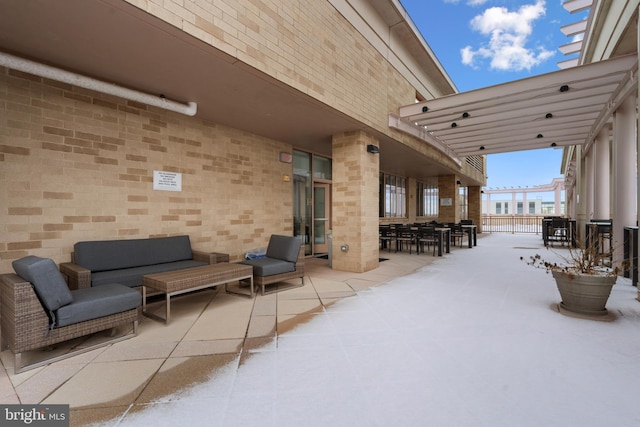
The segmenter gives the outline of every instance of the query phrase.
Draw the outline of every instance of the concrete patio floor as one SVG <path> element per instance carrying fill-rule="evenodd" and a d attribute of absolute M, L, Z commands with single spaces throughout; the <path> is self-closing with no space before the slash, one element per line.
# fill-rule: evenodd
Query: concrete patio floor
<path fill-rule="evenodd" d="M 434 260 L 433 256 L 383 251 L 380 256 L 387 259 L 376 270 L 360 274 L 336 271 L 329 268 L 327 259 L 309 257 L 305 261 L 305 286 L 250 299 L 216 289 L 200 291 L 172 298 L 171 321 L 167 325 L 141 315 L 137 337 L 15 375 L 13 356 L 9 351 L 0 352 L 0 359 L 4 368 L 0 370 L 0 402 L 7 404 L 70 404 L 71 425 L 77 426 L 116 421 L 126 413 L 137 410 L 172 393 L 201 382 L 223 367 L 249 355 L 251 350 L 272 343 L 278 336 L 306 321 L 341 298 L 353 296 L 360 291 L 410 273 Z M 63 353 L 71 347 L 89 346 L 108 337 L 103 332 L 88 339 L 81 339 L 46 350 L 46 358 L 52 353 Z M 160 299 L 149 304 L 149 310 L 164 316 L 164 303 Z M 22 355 L 26 363 L 43 357 L 43 352 Z"/>
<path fill-rule="evenodd" d="M 14 376 L 10 352 L 0 354 L 5 370 L 0 370 L 0 400 L 5 403 L 70 404 L 72 425 L 135 426 L 240 426 L 536 426 L 640 426 L 637 394 L 640 389 L 640 303 L 629 279 L 619 278 L 609 301 L 607 322 L 561 315 L 555 306 L 560 299 L 551 276 L 522 262 L 519 256 L 546 254 L 540 235 L 480 235 L 477 248 L 455 248 L 443 257 L 381 251 L 380 256 L 387 258 L 376 270 L 360 274 L 329 270 L 327 259 L 306 260 L 306 286 L 252 299 L 209 290 L 177 297 L 172 305 L 172 321 L 167 325 L 142 317 L 137 337 Z"/>

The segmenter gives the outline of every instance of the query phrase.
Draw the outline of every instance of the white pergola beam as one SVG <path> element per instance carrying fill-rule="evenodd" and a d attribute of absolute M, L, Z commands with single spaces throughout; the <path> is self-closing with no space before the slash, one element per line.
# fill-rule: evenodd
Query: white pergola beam
<path fill-rule="evenodd" d="M 390 113 L 390 126 L 408 133 L 437 146 L 451 157 L 455 157 L 525 150 L 555 146 L 588 145 L 604 122 L 610 116 L 617 101 L 634 89 L 636 83 L 637 55 L 633 54 L 580 66 L 574 69 L 562 70 L 521 80 L 399 107 L 399 117 Z"/>
<path fill-rule="evenodd" d="M 586 31 L 587 24 L 588 22 L 587 20 L 583 20 L 578 22 L 566 25 L 561 27 L 560 29 L 562 33 L 569 37 Z"/>
<path fill-rule="evenodd" d="M 582 48 L 583 42 L 582 40 L 574 42 L 568 44 L 562 45 L 558 48 L 563 55 L 568 55 L 580 52 Z"/>
<path fill-rule="evenodd" d="M 595 79 L 612 73 L 616 74 L 625 72 L 633 66 L 637 60 L 636 54 L 584 65 L 574 70 L 561 70 L 516 81 L 447 96 L 440 98 L 400 107 L 399 112 L 400 116 L 408 118 L 423 114 L 422 108 L 426 106 L 431 111 L 435 111 L 476 102 L 492 98 L 497 99 L 518 93 L 552 87 L 560 88 L 562 85 L 569 84 L 573 81 Z"/>
<path fill-rule="evenodd" d="M 567 0 L 562 4 L 565 10 L 566 10 L 570 13 L 576 13 L 590 8 L 593 4 L 593 0 Z"/>

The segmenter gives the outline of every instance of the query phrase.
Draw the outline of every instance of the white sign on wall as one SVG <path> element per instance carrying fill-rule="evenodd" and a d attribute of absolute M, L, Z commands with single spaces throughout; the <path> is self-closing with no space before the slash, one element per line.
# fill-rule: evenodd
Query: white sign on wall
<path fill-rule="evenodd" d="M 441 198 L 440 201 L 440 205 L 443 206 L 452 206 L 452 198 Z"/>
<path fill-rule="evenodd" d="M 182 174 L 178 173 L 162 171 L 158 171 L 154 170 L 153 173 L 153 190 L 175 191 L 182 192 Z"/>

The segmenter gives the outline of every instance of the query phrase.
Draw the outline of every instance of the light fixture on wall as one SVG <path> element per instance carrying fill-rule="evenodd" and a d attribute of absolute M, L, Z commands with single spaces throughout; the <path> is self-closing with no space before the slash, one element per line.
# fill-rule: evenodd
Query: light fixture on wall
<path fill-rule="evenodd" d="M 374 154 L 379 154 L 380 152 L 380 150 L 378 146 L 372 144 L 368 144 L 370 145 L 367 145 L 367 152 Z"/>
<path fill-rule="evenodd" d="M 457 180 L 456 184 L 459 185 L 461 185 L 462 184 L 460 180 Z"/>

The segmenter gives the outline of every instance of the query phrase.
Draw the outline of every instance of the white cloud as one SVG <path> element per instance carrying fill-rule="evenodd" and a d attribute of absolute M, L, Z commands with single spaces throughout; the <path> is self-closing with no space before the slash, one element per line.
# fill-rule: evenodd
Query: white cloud
<path fill-rule="evenodd" d="M 574 35 L 571 40 L 571 42 L 575 42 L 580 41 L 584 39 L 584 33 L 581 33 Z"/>
<path fill-rule="evenodd" d="M 481 34 L 489 37 L 488 42 L 476 49 L 468 45 L 461 50 L 462 63 L 478 69 L 478 63 L 484 59 L 488 60 L 492 69 L 508 71 L 517 71 L 528 70 L 553 56 L 554 52 L 546 49 L 542 46 L 533 48 L 528 46 L 533 30 L 533 23 L 545 15 L 546 11 L 544 0 L 537 0 L 535 4 L 523 5 L 516 11 L 511 11 L 503 7 L 492 7 L 487 9 L 481 14 L 474 17 L 471 21 L 471 28 Z"/>

